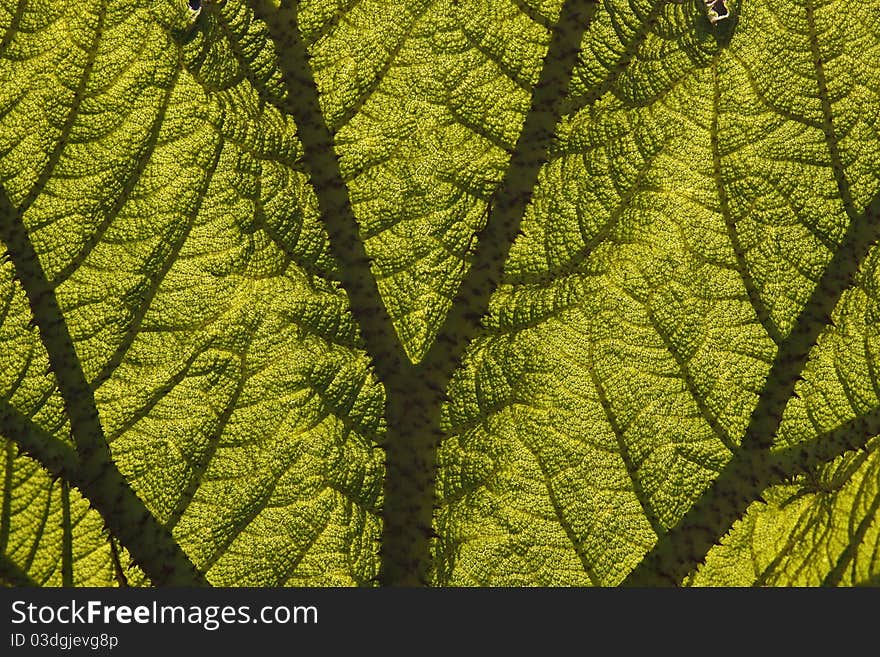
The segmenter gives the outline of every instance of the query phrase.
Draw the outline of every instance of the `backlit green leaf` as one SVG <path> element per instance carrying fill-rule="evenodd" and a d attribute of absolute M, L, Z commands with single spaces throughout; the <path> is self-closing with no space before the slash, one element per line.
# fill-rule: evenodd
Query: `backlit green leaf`
<path fill-rule="evenodd" d="M 880 258 L 880 2 L 730 0 L 730 17 L 712 22 L 704 0 L 87 0 L 0 0 L 0 436 L 0 581 L 15 585 L 711 585 L 880 584 L 880 323 Z"/>

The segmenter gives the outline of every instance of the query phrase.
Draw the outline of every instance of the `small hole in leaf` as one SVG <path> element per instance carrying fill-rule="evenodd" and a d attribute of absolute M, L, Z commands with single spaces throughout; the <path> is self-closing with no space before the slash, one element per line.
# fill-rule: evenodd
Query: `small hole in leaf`
<path fill-rule="evenodd" d="M 200 10 L 202 5 L 202 1 L 200 0 L 188 0 L 188 4 L 189 8 L 193 11 L 198 11 Z"/>

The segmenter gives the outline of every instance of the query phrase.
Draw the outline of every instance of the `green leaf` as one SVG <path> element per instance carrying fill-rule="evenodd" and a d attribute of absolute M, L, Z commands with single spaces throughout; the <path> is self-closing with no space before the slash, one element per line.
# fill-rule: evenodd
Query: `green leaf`
<path fill-rule="evenodd" d="M 737 522 L 722 544 L 710 550 L 705 563 L 688 583 L 699 586 L 724 585 L 746 586 L 791 585 L 800 586 L 877 585 L 880 581 L 876 552 L 880 538 L 876 521 L 880 500 L 878 461 L 875 439 L 868 453 L 843 457 L 832 465 L 805 476 L 796 484 L 774 486 L 764 494 L 765 503 L 754 503 L 742 520 Z"/>
<path fill-rule="evenodd" d="M 40 428 L 68 441 L 60 408 L 79 413 L 89 400 L 59 395 L 46 371 L 47 354 L 55 374 L 73 369 L 89 387 L 113 461 L 159 524 L 172 532 L 191 562 L 215 584 L 350 584 L 368 581 L 376 572 L 377 505 L 381 494 L 381 457 L 371 444 L 381 427 L 382 391 L 370 374 L 338 284 L 318 273 L 332 265 L 300 159 L 293 121 L 262 101 L 250 80 L 267 48 L 264 33 L 251 26 L 246 47 L 253 62 L 237 60 L 230 48 L 205 43 L 214 28 L 189 15 L 184 3 L 158 3 L 158 17 L 149 3 L 114 2 L 41 4 L 22 2 L 14 17 L 3 65 L 2 168 L 5 188 L 20 215 L 71 337 L 77 358 L 70 363 L 43 330 L 52 317 L 33 316 L 18 285 L 4 293 L 14 304 L 5 315 L 4 372 L 3 397 Z M 18 561 L 31 544 L 58 543 L 51 534 L 37 530 L 34 523 L 10 525 L 11 558 L 34 579 L 45 580 L 54 557 Z M 31 266 L 4 236 L 11 253 L 3 275 L 9 289 L 11 271 Z M 28 479 L 29 461 L 8 464 L 11 482 Z M 74 580 L 86 584 L 97 569 L 75 562 Z M 245 34 L 247 20 L 236 14 L 228 29 Z M 12 484 L 16 500 L 30 492 Z M 52 520 L 64 503 L 53 500 Z M 74 552 L 95 550 L 78 543 Z"/>
<path fill-rule="evenodd" d="M 325 120 L 335 134 L 340 166 L 383 299 L 406 353 L 415 363 L 423 359 L 438 333 L 468 268 L 473 234 L 484 227 L 488 203 L 502 177 L 519 136 L 549 40 L 548 26 L 557 20 L 561 1 L 531 5 L 503 0 L 423 0 L 403 2 L 369 1 L 340 3 L 347 10 L 333 14 L 336 2 L 304 2 L 298 17 L 304 43 L 309 47 Z"/>
<path fill-rule="evenodd" d="M 702 0 L 203 0 L 195 11 L 185 0 L 0 0 L 0 427 L 0 581 L 15 585 L 828 585 L 880 583 L 880 336 L 878 318 L 880 211 L 880 2 L 730 0 L 730 17 L 713 23 Z"/>
<path fill-rule="evenodd" d="M 545 168 L 493 303 L 487 334 L 470 352 L 466 366 L 454 382 L 446 419 L 449 434 L 439 451 L 437 582 L 443 584 L 599 584 L 676 582 L 689 573 L 760 491 L 748 477 L 773 479 L 768 449 L 778 431 L 789 442 L 796 413 L 800 414 L 798 441 L 808 441 L 880 406 L 873 369 L 877 345 L 870 301 L 848 310 L 849 296 L 836 303 L 877 235 L 878 203 L 864 211 L 880 189 L 876 113 L 863 111 L 878 104 L 876 7 L 805 1 L 782 6 L 758 2 L 731 4 L 737 23 L 711 28 L 696 6 L 644 2 L 633 12 L 610 2 L 589 32 L 554 156 Z M 863 520 L 875 530 L 849 533 L 864 543 L 858 568 L 877 573 L 875 490 L 867 488 L 855 509 L 851 491 L 832 494 L 835 517 L 810 520 L 817 526 L 838 528 L 834 543 L 817 529 L 809 538 L 809 568 L 830 571 L 842 554 L 840 531 Z M 738 528 L 728 540 L 738 547 L 760 541 L 759 564 L 791 558 L 778 535 Z M 714 561 L 751 563 L 725 549 L 710 552 L 703 582 L 742 584 Z M 861 333 L 823 357 L 810 348 L 817 337 L 822 348 L 850 312 Z M 797 518 L 750 510 L 747 518 L 782 535 Z M 805 389 L 813 377 L 826 386 L 840 378 L 834 394 Z M 797 577 L 779 567 L 776 583 L 800 583 Z M 820 477 L 821 468 L 797 477 Z M 804 377 L 789 403 L 795 379 Z M 836 304 L 830 327 L 822 325 Z"/>

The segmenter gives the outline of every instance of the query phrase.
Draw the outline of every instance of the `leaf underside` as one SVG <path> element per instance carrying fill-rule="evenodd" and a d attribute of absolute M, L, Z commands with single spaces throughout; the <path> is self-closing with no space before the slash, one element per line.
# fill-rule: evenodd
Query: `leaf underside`
<path fill-rule="evenodd" d="M 142 585 L 206 581 L 215 585 L 374 585 L 390 567 L 383 547 L 397 490 L 385 478 L 412 476 L 427 485 L 421 505 L 434 519 L 424 533 L 424 582 L 433 585 L 880 585 L 880 173 L 880 2 L 733 0 L 730 19 L 711 24 L 702 0 L 306 0 L 295 2 L 204 0 L 196 11 L 182 0 L 0 0 L 0 361 L 0 581 L 14 585 Z M 406 436 L 399 414 L 433 422 L 409 430 L 434 434 L 407 473 L 390 455 Z M 462 314 L 479 329 L 460 331 L 458 305 L 485 286 L 487 306 Z M 524 207 L 512 247 L 493 228 L 519 207 Z M 487 252 L 504 256 L 501 280 L 485 275 Z M 276 36 L 289 28 L 303 57 Z M 581 44 L 575 56 L 560 45 L 573 35 Z M 535 145 L 547 121 L 546 149 Z"/>

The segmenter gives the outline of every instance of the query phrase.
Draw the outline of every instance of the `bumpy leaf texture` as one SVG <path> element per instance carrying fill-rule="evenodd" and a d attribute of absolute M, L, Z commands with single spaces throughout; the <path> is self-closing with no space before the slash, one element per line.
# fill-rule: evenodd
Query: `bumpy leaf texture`
<path fill-rule="evenodd" d="M 0 509 L 0 581 L 21 585 L 142 585 L 204 580 L 215 585 L 370 585 L 382 571 L 386 408 L 402 390 L 383 378 L 364 321 L 326 198 L 346 197 L 390 328 L 413 369 L 442 341 L 460 289 L 480 274 L 474 258 L 496 213 L 496 196 L 530 200 L 477 334 L 446 388 L 435 454 L 418 468 L 436 466 L 428 576 L 433 585 L 794 585 L 880 584 L 880 251 L 880 0 L 731 0 L 729 19 L 711 23 L 703 0 L 582 0 L 584 24 L 564 25 L 574 0 L 301 0 L 293 28 L 307 54 L 321 115 L 297 115 L 287 50 L 257 17 L 278 11 L 277 3 L 239 0 L 0 0 L 0 239 L 6 252 L 0 272 L 0 434 L 4 439 Z M 522 142 L 539 80 L 554 79 L 553 35 L 582 29 L 576 66 L 561 74 L 564 94 L 551 148 L 534 162 L 535 188 L 516 190 L 507 166 L 530 147 Z M 331 136 L 339 170 L 329 173 L 305 145 L 317 124 Z"/>

